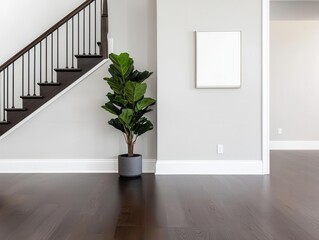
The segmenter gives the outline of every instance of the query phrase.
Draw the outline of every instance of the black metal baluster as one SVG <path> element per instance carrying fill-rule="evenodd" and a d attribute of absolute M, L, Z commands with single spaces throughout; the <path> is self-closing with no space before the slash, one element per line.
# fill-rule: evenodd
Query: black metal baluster
<path fill-rule="evenodd" d="M 15 80 L 14 79 L 14 63 L 13 61 L 12 68 L 12 108 L 16 108 L 15 107 L 14 101 L 15 103 L 14 98 L 14 88 L 15 90 L 14 84 Z"/>
<path fill-rule="evenodd" d="M 57 30 L 57 50 L 56 48 L 57 54 L 57 70 L 59 67 L 59 27 Z"/>
<path fill-rule="evenodd" d="M 30 49 L 28 52 L 28 92 L 27 96 L 30 96 Z"/>
<path fill-rule="evenodd" d="M 71 55 L 72 59 L 72 70 L 74 67 L 74 17 L 72 17 L 72 57 Z"/>
<path fill-rule="evenodd" d="M 89 40 L 89 55 L 91 55 L 91 3 L 89 6 L 89 36 L 88 34 Z"/>
<path fill-rule="evenodd" d="M 66 68 L 68 68 L 68 22 L 66 22 Z"/>
<path fill-rule="evenodd" d="M 6 86 L 5 85 L 5 80 L 6 76 L 5 74 L 5 70 L 3 70 L 3 122 L 7 121 L 6 120 L 5 113 L 5 95 L 6 97 L 5 90 Z"/>
<path fill-rule="evenodd" d="M 9 67 L 6 68 L 7 74 L 6 72 L 7 82 L 6 84 L 7 88 L 7 103 L 6 104 L 8 109 L 9 107 Z"/>
<path fill-rule="evenodd" d="M 40 83 L 42 83 L 42 40 L 40 43 Z"/>
<path fill-rule="evenodd" d="M 36 96 L 36 45 L 34 48 L 34 76 L 33 89 L 33 93 L 34 91 L 33 96 Z"/>
<path fill-rule="evenodd" d="M 85 55 L 85 9 L 83 9 L 83 55 Z"/>
<path fill-rule="evenodd" d="M 46 54 L 46 61 L 45 74 L 46 78 L 45 76 L 46 80 L 45 83 L 48 83 L 48 51 L 47 36 L 46 39 L 46 51 L 45 49 L 46 53 L 45 56 Z"/>
<path fill-rule="evenodd" d="M 80 53 L 80 18 L 79 13 L 77 14 L 78 20 L 78 56 Z"/>
<path fill-rule="evenodd" d="M 102 22 L 103 8 L 103 0 L 101 0 L 100 3 L 100 17 L 101 15 L 100 24 L 100 44 L 102 44 Z M 102 54 L 101 48 L 102 49 L 100 45 L 100 54 Z"/>
<path fill-rule="evenodd" d="M 53 44 L 54 46 L 53 36 L 53 32 L 51 35 L 51 83 L 53 83 L 53 77 L 54 63 L 53 64 L 54 58 L 54 54 L 53 56 L 54 52 L 54 49 Z"/>
<path fill-rule="evenodd" d="M 24 96 L 24 55 L 22 55 L 22 73 L 21 71 L 22 75 L 22 85 L 21 83 L 22 89 L 22 96 Z"/>
<path fill-rule="evenodd" d="M 97 50 L 96 46 L 97 48 L 97 11 L 96 0 L 94 2 L 94 7 L 95 7 L 94 11 L 95 15 L 94 13 L 95 22 L 94 27 L 95 25 L 95 31 L 94 46 L 94 54 L 96 55 L 97 53 L 96 48 Z"/>

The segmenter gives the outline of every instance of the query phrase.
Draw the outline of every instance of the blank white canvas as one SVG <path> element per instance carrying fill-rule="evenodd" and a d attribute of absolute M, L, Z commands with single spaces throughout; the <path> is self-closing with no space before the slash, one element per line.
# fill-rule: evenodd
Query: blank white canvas
<path fill-rule="evenodd" d="M 196 32 L 196 88 L 239 88 L 241 84 L 241 32 L 237 31 L 238 32 Z"/>

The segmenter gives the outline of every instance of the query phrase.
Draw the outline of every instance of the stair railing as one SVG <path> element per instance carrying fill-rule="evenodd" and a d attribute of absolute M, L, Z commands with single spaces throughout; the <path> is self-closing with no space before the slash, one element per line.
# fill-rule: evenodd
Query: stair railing
<path fill-rule="evenodd" d="M 108 11 L 107 0 L 87 0 L 77 8 L 24 48 L 3 64 L 0 67 L 0 123 L 4 124 L 8 123 L 7 114 L 8 111 L 19 111 L 23 110 L 22 99 L 33 98 L 42 98 L 39 94 L 39 85 L 56 84 L 56 72 L 53 70 L 60 69 L 77 70 L 75 59 L 76 55 L 101 55 L 106 59 L 108 55 L 108 42 L 107 38 L 108 30 Z"/>

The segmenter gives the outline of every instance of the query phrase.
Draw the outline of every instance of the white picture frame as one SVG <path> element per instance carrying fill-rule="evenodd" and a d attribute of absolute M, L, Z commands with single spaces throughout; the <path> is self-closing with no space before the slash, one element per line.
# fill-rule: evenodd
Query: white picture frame
<path fill-rule="evenodd" d="M 196 31 L 196 88 L 240 88 L 241 86 L 241 35 L 241 31 L 225 32 L 202 32 Z"/>

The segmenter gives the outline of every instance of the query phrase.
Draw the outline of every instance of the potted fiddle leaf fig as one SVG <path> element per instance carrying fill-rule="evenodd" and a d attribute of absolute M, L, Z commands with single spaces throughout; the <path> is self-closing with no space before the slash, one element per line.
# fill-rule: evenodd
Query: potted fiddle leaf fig
<path fill-rule="evenodd" d="M 152 110 L 150 107 L 156 103 L 155 99 L 145 96 L 147 85 L 144 81 L 149 78 L 152 72 L 145 71 L 141 72 L 135 69 L 134 68 L 134 62 L 128 53 L 122 53 L 118 55 L 111 53 L 108 58 L 112 61 L 108 70 L 111 76 L 104 78 L 110 87 L 112 91 L 106 94 L 108 101 L 101 107 L 104 109 L 114 115 L 116 117 L 109 120 L 108 123 L 115 128 L 122 132 L 127 145 L 127 154 L 122 154 L 118 156 L 118 160 L 119 176 L 130 177 L 140 176 L 142 173 L 142 154 L 134 154 L 134 146 L 139 136 L 153 129 L 153 124 L 144 115 Z"/>

